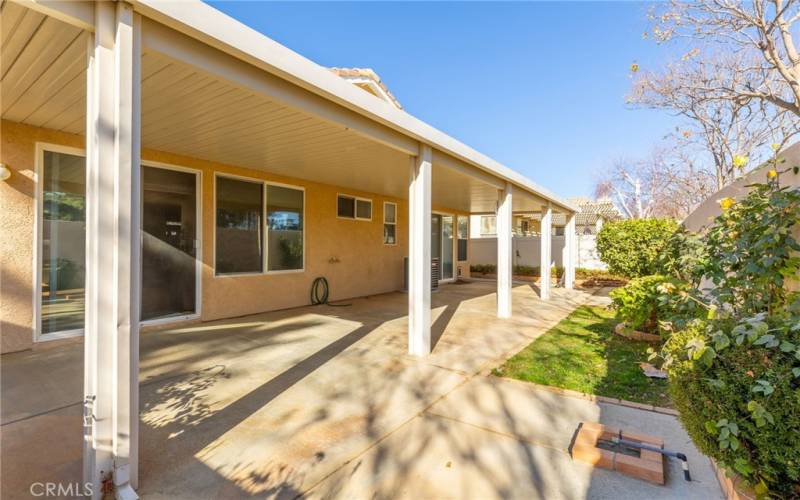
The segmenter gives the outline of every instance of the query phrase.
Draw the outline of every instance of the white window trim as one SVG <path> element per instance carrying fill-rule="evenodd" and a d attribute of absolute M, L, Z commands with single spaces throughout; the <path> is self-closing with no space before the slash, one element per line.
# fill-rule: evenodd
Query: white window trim
<path fill-rule="evenodd" d="M 453 266 L 451 278 L 443 278 L 439 279 L 439 283 L 451 283 L 456 281 L 458 277 L 457 270 L 458 266 L 457 251 L 457 219 L 458 215 L 453 213 L 432 210 L 430 214 L 435 214 L 444 217 L 453 217 L 453 228 L 452 263 Z M 444 222 L 440 228 L 440 232 L 443 232 Z M 440 275 L 441 273 L 441 258 L 440 256 Z M 443 237 L 439 240 L 443 242 Z"/>
<path fill-rule="evenodd" d="M 305 187 L 283 183 L 268 181 L 264 181 L 264 223 L 265 227 L 264 236 L 264 244 L 265 248 L 264 253 L 265 260 L 264 265 L 264 275 L 270 275 L 289 274 L 304 273 L 306 266 L 306 255 L 307 251 L 306 242 L 306 191 Z M 300 269 L 274 270 L 268 271 L 269 233 L 267 207 L 268 203 L 268 186 L 274 186 L 297 190 L 303 192 L 303 206 L 302 210 L 303 224 L 302 235 L 303 239 L 302 244 L 303 248 L 302 265 Z"/>
<path fill-rule="evenodd" d="M 43 252 L 43 189 L 42 178 L 45 151 L 74 155 L 86 158 L 85 149 L 44 142 L 35 142 L 34 177 L 35 200 L 34 205 L 33 260 L 33 317 L 33 343 L 46 342 L 83 336 L 85 328 L 60 331 L 43 334 L 41 324 L 41 285 L 42 265 L 40 258 Z M 140 321 L 140 325 L 166 324 L 200 318 L 202 310 L 202 255 L 203 245 L 202 228 L 203 224 L 202 199 L 203 179 L 201 170 L 141 159 L 141 166 L 146 166 L 193 173 L 197 176 L 196 185 L 197 220 L 199 221 L 196 234 L 198 243 L 196 259 L 196 295 L 195 300 L 196 312 L 188 315 L 170 316 Z M 140 234 L 139 245 L 143 243 Z M 140 212 L 144 204 L 140 203 Z"/>
<path fill-rule="evenodd" d="M 84 336 L 84 328 L 60 331 L 43 334 L 41 316 L 42 305 L 41 300 L 41 287 L 42 265 L 40 257 L 43 253 L 43 185 L 44 151 L 74 155 L 86 158 L 86 153 L 84 149 L 43 142 L 35 142 L 34 179 L 35 198 L 34 209 L 33 254 L 33 284 L 32 288 L 33 308 L 33 342 L 37 343 L 76 337 Z"/>
<path fill-rule="evenodd" d="M 145 160 L 141 160 L 141 166 L 194 174 L 196 181 L 195 191 L 196 201 L 196 239 L 197 243 L 195 261 L 195 313 L 181 315 L 161 317 L 140 321 L 140 325 L 158 325 L 197 319 L 201 317 L 202 305 L 203 231 L 202 193 L 203 189 L 203 174 L 202 170 L 167 163 Z M 140 221 L 143 221 L 143 211 L 144 205 L 142 196 L 140 204 Z M 140 252 L 140 270 L 143 266 L 143 252 Z M 140 247 L 142 244 L 142 236 L 140 232 Z M 140 291 L 142 277 L 140 272 Z"/>
<path fill-rule="evenodd" d="M 265 184 L 263 180 L 232 174 L 215 171 L 213 177 L 213 210 L 212 214 L 213 222 L 212 254 L 213 262 L 213 274 L 214 278 L 226 278 L 263 275 L 266 269 L 266 251 L 264 247 L 266 246 L 266 193 Z M 262 186 L 262 206 L 261 210 L 262 214 L 261 234 L 262 256 L 262 269 L 259 271 L 252 271 L 221 274 L 217 272 L 216 252 L 217 232 L 217 180 L 219 177 L 237 180 L 254 184 L 258 184 Z"/>
<path fill-rule="evenodd" d="M 470 228 L 470 217 L 463 215 L 456 215 L 456 229 L 455 233 L 456 247 L 456 262 L 469 262 L 469 244 L 467 248 L 467 260 L 462 260 L 458 259 L 458 242 L 461 240 L 465 240 L 469 242 Z M 462 238 L 459 234 L 459 221 L 463 219 L 466 220 L 466 235 Z"/>
<path fill-rule="evenodd" d="M 305 186 L 269 181 L 261 179 L 215 171 L 212 192 L 213 212 L 212 216 L 214 225 L 212 247 L 213 278 L 225 279 L 242 277 L 287 274 L 304 273 L 306 269 L 306 205 L 307 199 Z M 217 177 L 223 177 L 262 185 L 262 243 L 263 247 L 262 258 L 262 270 L 258 272 L 246 272 L 218 274 L 216 270 L 216 237 L 217 229 L 216 225 L 217 213 Z M 267 188 L 271 185 L 303 191 L 303 254 L 302 265 L 301 269 L 279 270 L 268 271 L 268 241 Z"/>
<path fill-rule="evenodd" d="M 397 229 L 398 221 L 398 212 L 397 203 L 393 202 L 385 201 L 383 203 L 383 225 L 395 225 L 395 232 L 394 243 L 387 243 L 384 238 L 383 244 L 386 246 L 397 246 L 398 242 L 398 233 Z M 394 206 L 395 222 L 386 222 L 386 208 L 388 204 Z"/>
<path fill-rule="evenodd" d="M 336 216 L 338 219 L 345 220 L 372 221 L 373 219 L 372 217 L 374 213 L 374 204 L 372 199 L 357 196 L 344 193 L 337 193 L 336 200 Z M 344 217 L 339 215 L 338 205 L 338 201 L 340 197 L 350 198 L 354 200 L 354 217 Z M 370 218 L 358 217 L 357 212 L 357 205 L 356 201 L 360 201 L 366 201 L 370 203 L 371 210 L 370 211 Z"/>

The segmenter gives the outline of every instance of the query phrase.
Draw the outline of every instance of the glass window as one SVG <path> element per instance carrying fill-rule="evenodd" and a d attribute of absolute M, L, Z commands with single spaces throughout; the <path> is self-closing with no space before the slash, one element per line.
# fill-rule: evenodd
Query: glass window
<path fill-rule="evenodd" d="M 352 196 L 342 195 L 337 195 L 337 217 L 344 218 L 366 220 L 372 220 L 372 201 L 367 199 L 357 198 Z"/>
<path fill-rule="evenodd" d="M 457 257 L 458 261 L 464 261 L 468 260 L 467 250 L 468 246 L 468 218 L 464 216 L 458 216 L 457 234 L 458 238 Z"/>
<path fill-rule="evenodd" d="M 86 184 L 86 166 L 84 157 L 68 154 L 44 151 L 43 172 L 41 282 L 41 334 L 84 329 L 85 298 Z"/>
<path fill-rule="evenodd" d="M 356 199 L 356 218 L 361 219 L 372 219 L 372 201 L 367 200 Z"/>
<path fill-rule="evenodd" d="M 262 234 L 263 184 L 218 176 L 216 180 L 216 263 L 216 274 L 259 272 L 263 271 L 263 238 Z"/>
<path fill-rule="evenodd" d="M 391 245 L 396 244 L 396 235 L 397 207 L 395 203 L 388 202 L 384 202 L 384 244 Z"/>
<path fill-rule="evenodd" d="M 197 174 L 147 166 L 142 166 L 142 217 L 141 320 L 192 314 L 196 312 L 197 272 L 196 260 L 198 243 L 197 238 L 198 215 L 197 210 Z"/>
<path fill-rule="evenodd" d="M 482 235 L 496 235 L 496 216 L 481 216 L 481 226 L 480 230 Z"/>
<path fill-rule="evenodd" d="M 268 260 L 268 270 L 301 270 L 304 266 L 303 228 L 304 220 L 304 194 L 303 190 L 281 186 L 267 185 Z"/>
<path fill-rule="evenodd" d="M 339 195 L 337 199 L 337 213 L 338 217 L 347 218 L 355 218 L 355 198 Z"/>

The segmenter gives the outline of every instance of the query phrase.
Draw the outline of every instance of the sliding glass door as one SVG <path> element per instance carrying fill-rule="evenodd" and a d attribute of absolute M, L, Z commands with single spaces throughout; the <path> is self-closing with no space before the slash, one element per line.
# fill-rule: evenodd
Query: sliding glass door
<path fill-rule="evenodd" d="M 432 214 L 431 227 L 431 255 L 432 259 L 439 259 L 439 280 L 445 280 L 454 279 L 454 217 L 449 215 Z"/>
<path fill-rule="evenodd" d="M 454 266 L 454 216 L 442 216 L 442 235 L 441 240 L 442 242 L 441 279 L 446 280 L 453 278 Z"/>
<path fill-rule="evenodd" d="M 197 276 L 198 220 L 197 194 L 198 178 L 197 173 L 147 166 L 142 166 L 142 281 L 141 320 L 148 320 L 197 314 Z"/>

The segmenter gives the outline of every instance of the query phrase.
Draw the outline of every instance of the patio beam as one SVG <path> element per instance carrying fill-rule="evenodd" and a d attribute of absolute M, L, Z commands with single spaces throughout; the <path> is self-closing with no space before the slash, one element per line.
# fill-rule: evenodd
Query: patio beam
<path fill-rule="evenodd" d="M 432 152 L 429 146 L 422 144 L 419 148 L 419 155 L 411 157 L 410 166 L 409 195 L 409 247 L 408 292 L 409 308 L 408 353 L 417 356 L 427 356 L 431 351 L 431 202 Z"/>
<path fill-rule="evenodd" d="M 433 164 L 443 167 L 458 173 L 472 178 L 482 182 L 498 189 L 504 189 L 507 183 L 501 179 L 485 172 L 452 156 L 437 150 L 433 150 L 433 156 L 432 160 Z"/>
<path fill-rule="evenodd" d="M 32 10 L 51 17 L 86 31 L 93 32 L 95 28 L 94 11 L 94 7 L 93 2 L 81 0 L 70 1 L 58 0 L 13 0 L 17 3 Z"/>
<path fill-rule="evenodd" d="M 550 203 L 542 206 L 542 212 L 540 246 L 540 298 L 545 300 L 550 298 L 552 254 L 552 208 Z"/>
<path fill-rule="evenodd" d="M 512 314 L 512 255 L 513 219 L 512 215 L 513 199 L 513 187 L 511 183 L 506 183 L 505 189 L 498 191 L 498 200 L 496 220 L 497 242 L 497 317 L 502 318 L 509 318 Z"/>
<path fill-rule="evenodd" d="M 568 213 L 565 229 L 565 253 L 564 257 L 565 277 L 565 289 L 574 289 L 575 274 L 576 254 L 576 213 Z"/>
<path fill-rule="evenodd" d="M 209 76 L 223 80 L 241 89 L 264 96 L 274 101 L 307 113 L 407 155 L 416 156 L 419 152 L 418 141 L 291 83 L 186 35 L 145 17 L 142 30 L 142 43 L 146 51 L 152 51 L 194 67 Z"/>
<path fill-rule="evenodd" d="M 86 288 L 86 320 L 84 346 L 84 483 L 92 484 L 92 498 L 102 498 L 104 481 L 113 480 L 117 498 L 137 498 L 133 488 L 137 484 L 138 425 L 139 260 L 140 122 L 140 18 L 129 3 L 122 2 L 97 2 L 94 7 L 95 30 L 89 42 L 87 80 L 87 122 L 86 135 L 87 161 Z"/>

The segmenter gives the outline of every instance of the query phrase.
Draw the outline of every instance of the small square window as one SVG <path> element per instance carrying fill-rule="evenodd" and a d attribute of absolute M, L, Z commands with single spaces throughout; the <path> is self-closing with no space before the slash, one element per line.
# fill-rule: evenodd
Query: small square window
<path fill-rule="evenodd" d="M 356 218 L 361 219 L 372 219 L 372 201 L 366 200 L 356 199 Z"/>
<path fill-rule="evenodd" d="M 337 201 L 337 216 L 344 218 L 355 218 L 355 198 L 343 196 L 339 195 Z"/>
<path fill-rule="evenodd" d="M 384 205 L 384 223 L 396 223 L 396 204 L 387 202 Z"/>

